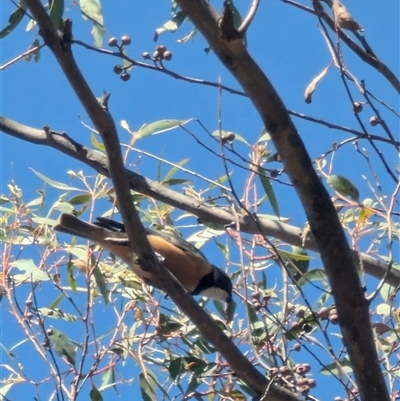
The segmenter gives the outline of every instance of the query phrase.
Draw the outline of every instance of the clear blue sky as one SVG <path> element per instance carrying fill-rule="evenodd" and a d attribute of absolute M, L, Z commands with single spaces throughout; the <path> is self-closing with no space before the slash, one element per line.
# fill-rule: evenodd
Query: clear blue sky
<path fill-rule="evenodd" d="M 249 51 L 264 70 L 277 89 L 288 109 L 338 124 L 359 129 L 339 76 L 339 71 L 333 67 L 317 88 L 312 104 L 305 104 L 302 95 L 309 82 L 329 64 L 331 57 L 317 26 L 317 18 L 277 0 L 262 1 L 257 15 L 249 31 L 247 41 Z M 175 80 L 165 75 L 138 68 L 133 69 L 130 82 L 123 82 L 112 72 L 117 60 L 74 45 L 73 52 L 82 71 L 97 96 L 106 91 L 111 93 L 110 110 L 118 126 L 124 118 L 134 131 L 144 124 L 167 118 L 182 119 L 197 118 L 212 132 L 218 128 L 217 116 L 218 94 L 216 89 Z M 39 63 L 19 61 L 1 73 L 1 107 L 3 115 L 35 128 L 47 125 L 52 129 L 66 132 L 77 141 L 90 146 L 90 133 L 81 123 L 91 124 L 50 51 L 43 49 Z M 22 189 L 26 200 L 33 199 L 44 184 L 29 168 L 47 174 L 52 180 L 68 182 L 67 170 L 82 170 L 87 174 L 94 174 L 91 170 L 54 150 L 29 144 L 2 134 L 0 138 L 0 168 L 1 192 L 7 194 L 7 186 L 12 179 Z M 140 61 L 142 52 L 153 52 L 156 45 L 153 40 L 155 30 L 170 18 L 170 1 L 148 1 L 134 2 L 122 0 L 118 2 L 102 2 L 106 31 L 104 48 L 109 36 L 131 35 L 132 43 L 128 48 L 129 55 Z M 399 2 L 348 0 L 346 4 L 351 13 L 366 30 L 365 35 L 369 43 L 381 60 L 399 75 Z M 177 45 L 176 40 L 185 36 L 191 29 L 191 23 L 185 23 L 176 34 L 163 33 L 157 42 L 166 45 L 173 53 L 173 60 L 165 65 L 180 74 L 216 82 L 220 76 L 223 84 L 240 89 L 212 52 L 205 54 L 206 41 L 198 34 L 191 42 Z M 213 179 L 223 174 L 222 164 L 196 145 L 190 136 L 180 129 L 140 141 L 136 146 L 174 162 L 189 158 L 188 168 Z M 222 128 L 238 133 L 252 143 L 261 135 L 262 125 L 259 117 L 247 99 L 224 93 L 222 99 Z M 393 107 L 398 108 L 398 95 L 386 80 L 371 67 L 365 64 L 342 44 L 345 64 L 357 78 L 365 80 L 368 89 L 380 99 Z M 347 138 L 347 134 L 300 120 L 293 119 L 313 159 L 330 148 L 332 144 Z M 372 196 L 361 174 L 371 177 L 361 158 L 354 159 L 354 149 L 350 146 L 336 155 L 334 173 L 344 175 L 358 184 L 362 199 Z M 37 28 L 25 32 L 28 20 L 24 20 L 16 31 L 1 41 L 2 64 L 24 52 L 37 36 Z M 281 186 L 275 186 L 282 215 L 291 218 L 290 224 L 302 227 L 305 221 L 305 216 L 292 190 Z M 78 8 L 67 1 L 65 17 L 73 18 L 73 30 L 75 38 L 92 44 L 91 23 L 81 20 Z M 156 163 L 144 157 L 140 161 L 131 154 L 130 161 L 133 169 L 152 179 L 157 179 Z M 3 302 L 1 340 L 8 347 L 15 343 L 15 338 L 9 327 L 15 327 Z M 393 186 L 377 158 L 373 154 L 371 158 L 385 192 L 391 193 Z M 8 0 L 0 5 L 3 27 L 15 6 Z M 384 136 L 381 126 L 370 128 L 367 121 L 373 113 L 367 108 L 361 116 L 371 133 Z M 382 114 L 398 139 L 398 124 L 389 112 Z M 222 264 L 224 259 L 212 246 L 207 248 L 207 255 L 217 263 Z M 203 142 L 209 142 L 204 132 L 193 122 L 189 127 Z M 312 395 L 328 400 L 325 386 L 319 385 Z M 240 193 L 244 185 L 242 172 L 235 170 L 235 179 Z M 49 189 L 48 208 L 60 194 Z M 251 2 L 236 1 L 238 8 L 244 13 Z M 398 157 L 391 151 L 387 155 L 388 162 L 395 166 Z M 131 391 L 137 391 L 136 382 L 131 389 L 126 386 L 121 394 L 121 400 Z M 120 128 L 121 143 L 130 141 L 127 133 Z M 234 144 L 245 157 L 250 151 L 240 144 Z M 25 399 L 32 399 L 32 388 L 26 387 Z M 357 100 L 363 100 L 353 85 L 352 92 Z M 16 401 L 23 393 L 10 392 Z M 271 208 L 265 206 L 262 212 L 272 214 Z M 104 399 L 115 399 L 110 390 Z M 222 2 L 214 3 L 219 9 Z M 332 398 L 337 394 L 333 392 L 328 396 Z M 163 175 L 170 169 L 165 166 Z M 312 2 L 303 1 L 308 7 Z"/>

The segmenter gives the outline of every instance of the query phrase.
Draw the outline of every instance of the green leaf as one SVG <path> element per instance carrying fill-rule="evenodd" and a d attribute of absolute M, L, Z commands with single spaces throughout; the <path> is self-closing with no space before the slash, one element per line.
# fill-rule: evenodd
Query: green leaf
<path fill-rule="evenodd" d="M 177 163 L 176 162 L 177 166 L 172 167 L 170 171 L 168 172 L 163 181 L 164 182 L 170 180 L 175 173 L 179 170 L 179 167 L 181 167 L 185 165 L 191 159 L 187 158 L 186 158 Z"/>
<path fill-rule="evenodd" d="M 154 38 L 154 42 L 158 40 L 159 35 L 166 31 L 172 33 L 176 31 L 186 18 L 186 14 L 182 11 L 177 11 L 170 20 L 165 23 L 160 27 L 156 29 Z"/>
<path fill-rule="evenodd" d="M 321 281 L 326 285 L 328 281 L 327 278 L 326 274 L 324 269 L 313 269 L 309 271 L 303 276 L 303 277 L 298 280 L 297 284 L 301 286 L 307 283 L 308 282 Z"/>
<path fill-rule="evenodd" d="M 201 230 L 192 234 L 187 240 L 189 242 L 194 243 L 194 245 L 198 248 L 200 248 L 210 239 L 220 235 L 225 231 L 222 227 L 221 230 L 215 230 L 208 228 L 205 229 Z"/>
<path fill-rule="evenodd" d="M 84 204 L 85 205 L 91 201 L 92 199 L 92 195 L 90 194 L 83 194 L 72 197 L 68 202 L 69 204 L 74 205 L 80 205 Z"/>
<path fill-rule="evenodd" d="M 185 393 L 188 394 L 192 393 L 193 392 L 199 387 L 201 383 L 201 380 L 196 374 L 192 375 L 191 379 Z"/>
<path fill-rule="evenodd" d="M 7 393 L 15 383 L 7 383 L 9 384 L 5 384 L 0 387 L 0 395 L 4 400 L 6 399 L 5 397 Z"/>
<path fill-rule="evenodd" d="M 265 128 L 265 126 L 262 131 L 261 135 L 257 142 L 262 142 L 267 141 L 271 139 L 270 135 Z"/>
<path fill-rule="evenodd" d="M 132 134 L 132 130 L 131 132 L 128 122 L 125 120 L 121 120 L 120 124 L 123 129 L 124 129 L 131 134 Z"/>
<path fill-rule="evenodd" d="M 253 390 L 253 389 L 249 387 L 245 384 L 239 380 L 238 383 L 240 388 L 242 388 L 247 394 L 253 398 L 254 398 L 259 395 Z"/>
<path fill-rule="evenodd" d="M 52 187 L 62 190 L 70 190 L 70 191 L 74 190 L 76 191 L 80 191 L 80 189 L 78 188 L 72 187 L 63 183 L 52 180 L 46 176 L 38 172 L 31 168 L 31 169 L 39 178 Z"/>
<path fill-rule="evenodd" d="M 45 198 L 43 191 L 38 191 L 40 195 L 39 197 L 33 200 L 26 204 L 26 208 L 29 208 L 33 206 L 42 206 L 44 202 L 44 196 Z"/>
<path fill-rule="evenodd" d="M 69 259 L 67 265 L 67 272 L 68 282 L 72 290 L 72 291 L 76 292 L 77 290 L 77 284 L 75 279 L 73 275 L 74 270 L 75 266 L 72 259 L 72 255 L 71 252 L 69 255 Z"/>
<path fill-rule="evenodd" d="M 195 27 L 190 33 L 182 38 L 177 40 L 177 43 L 184 43 L 188 41 L 194 37 L 197 33 L 197 29 Z"/>
<path fill-rule="evenodd" d="M 265 171 L 262 166 L 257 166 L 257 168 L 259 175 L 260 180 L 266 194 L 271 204 L 273 210 L 278 217 L 280 217 L 280 215 L 278 203 L 271 183 Z"/>
<path fill-rule="evenodd" d="M 94 386 L 92 386 L 90 393 L 90 400 L 95 401 L 103 401 L 103 398 L 99 390 Z"/>
<path fill-rule="evenodd" d="M 52 327 L 53 334 L 49 337 L 53 343 L 55 352 L 60 356 L 65 356 L 68 362 L 75 366 L 76 351 L 75 347 L 69 340 L 67 336 L 63 333 Z"/>
<path fill-rule="evenodd" d="M 214 347 L 207 341 L 199 339 L 200 340 L 196 340 L 194 344 L 194 348 L 200 350 L 202 353 L 207 354 L 214 354 L 216 351 Z"/>
<path fill-rule="evenodd" d="M 161 182 L 162 185 L 167 186 L 181 185 L 184 184 L 192 182 L 190 181 L 192 180 L 184 179 L 171 179 L 169 180 L 165 180 Z"/>
<path fill-rule="evenodd" d="M 320 368 L 320 372 L 325 375 L 332 375 L 332 373 L 338 376 L 339 376 L 344 373 L 347 374 L 351 374 L 352 372 L 352 367 L 350 362 L 348 358 L 346 357 L 341 360 L 340 361 L 325 365 L 321 370 Z M 340 369 L 337 367 L 340 366 Z"/>
<path fill-rule="evenodd" d="M 55 28 L 58 29 L 61 27 L 62 22 L 62 18 L 64 11 L 64 0 L 53 0 L 51 1 L 50 12 L 50 18 Z"/>
<path fill-rule="evenodd" d="M 182 373 L 186 372 L 184 360 L 183 358 L 177 358 L 173 360 L 172 360 L 169 365 L 168 370 L 172 380 L 174 380 Z"/>
<path fill-rule="evenodd" d="M 64 298 L 64 296 L 65 295 L 61 294 L 49 305 L 49 308 L 53 309 L 57 308 L 60 303 Z"/>
<path fill-rule="evenodd" d="M 279 255 L 285 260 L 287 261 L 286 266 L 288 270 L 296 281 L 300 279 L 308 270 L 309 266 L 309 262 L 311 258 L 309 257 L 306 249 L 301 247 L 292 246 L 292 253 L 287 252 L 280 250 L 278 250 Z"/>
<path fill-rule="evenodd" d="M 109 303 L 109 292 L 106 285 L 103 275 L 97 263 L 96 263 L 93 270 L 93 274 L 98 288 L 104 300 L 106 305 Z"/>
<path fill-rule="evenodd" d="M 158 322 L 157 332 L 161 335 L 167 335 L 167 336 L 176 331 L 177 331 L 182 328 L 183 325 L 179 322 L 174 321 L 168 316 L 164 314 L 160 314 L 159 323 Z"/>
<path fill-rule="evenodd" d="M 248 314 L 250 323 L 253 325 L 257 322 L 259 321 L 258 317 L 255 311 L 254 312 L 254 308 L 249 305 L 247 305 Z"/>
<path fill-rule="evenodd" d="M 43 307 L 45 308 L 39 308 L 38 311 L 43 317 L 46 317 L 56 319 L 61 319 L 68 322 L 74 322 L 78 321 L 78 317 L 75 315 L 70 314 L 62 311 L 61 309 L 57 308 L 58 309 L 49 308 Z"/>
<path fill-rule="evenodd" d="M 24 57 L 24 60 L 29 62 L 33 57 L 35 62 L 38 62 L 40 58 L 40 47 L 39 49 L 40 44 L 39 40 L 36 38 L 33 43 L 29 46 L 29 50 L 36 48 L 37 48 L 36 50 L 30 53 Z"/>
<path fill-rule="evenodd" d="M 97 149 L 103 152 L 105 151 L 105 147 L 104 144 L 97 139 L 99 137 L 93 132 L 91 132 L 91 136 L 90 139 L 93 146 Z"/>
<path fill-rule="evenodd" d="M 110 369 L 106 369 L 101 377 L 101 385 L 100 389 L 102 389 L 110 385 L 115 384 L 115 373 L 114 368 L 108 368 Z M 121 355 L 122 350 L 114 348 L 111 351 L 117 354 Z"/>
<path fill-rule="evenodd" d="M 327 182 L 335 191 L 344 196 L 349 197 L 353 200 L 358 202 L 359 200 L 359 192 L 356 186 L 348 179 L 342 176 L 336 175 L 332 175 L 328 177 Z"/>
<path fill-rule="evenodd" d="M 376 313 L 380 315 L 384 318 L 389 318 L 391 315 L 392 311 L 392 307 L 389 305 L 385 303 L 383 304 L 379 304 L 376 309 Z"/>
<path fill-rule="evenodd" d="M 26 280 L 31 280 L 46 281 L 51 280 L 47 273 L 37 268 L 32 259 L 21 259 L 10 263 L 10 265 L 16 268 L 24 273 L 19 274 L 14 274 L 13 277 L 16 280 L 20 282 Z"/>
<path fill-rule="evenodd" d="M 146 401 L 157 401 L 155 390 L 156 388 L 157 379 L 155 375 L 148 369 L 146 371 L 146 376 L 144 373 L 140 373 L 139 378 L 139 383 L 143 400 Z"/>
<path fill-rule="evenodd" d="M 140 130 L 136 134 L 135 136 L 137 139 L 147 137 L 147 136 L 159 134 L 176 128 L 189 122 L 191 120 L 164 119 L 166 120 L 161 120 L 142 126 Z"/>
<path fill-rule="evenodd" d="M 19 5 L 19 7 L 11 13 L 8 20 L 9 24 L 4 28 L 0 31 L 0 39 L 4 38 L 5 37 L 13 31 L 19 24 L 23 18 L 26 14 L 25 10 L 26 12 L 27 7 L 25 3 L 25 1 L 20 0 Z"/>
<path fill-rule="evenodd" d="M 93 21 L 93 27 L 91 33 L 94 39 L 94 46 L 101 47 L 103 42 L 104 24 L 104 19 L 102 13 L 102 9 L 101 4 L 99 0 L 80 0 L 80 6 L 82 14 L 83 19 Z"/>

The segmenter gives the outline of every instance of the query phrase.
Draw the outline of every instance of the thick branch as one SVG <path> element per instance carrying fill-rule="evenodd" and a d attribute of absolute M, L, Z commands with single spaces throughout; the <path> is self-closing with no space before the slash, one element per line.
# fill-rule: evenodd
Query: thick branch
<path fill-rule="evenodd" d="M 45 43 L 53 53 L 69 82 L 93 123 L 102 137 L 105 146 L 108 151 L 108 156 L 110 160 L 110 176 L 114 184 L 120 212 L 128 234 L 133 251 L 146 263 L 157 264 L 157 259 L 149 244 L 139 217 L 132 203 L 128 184 L 122 159 L 122 154 L 114 122 L 106 107 L 107 98 L 103 99 L 103 105 L 94 95 L 82 74 L 71 52 L 72 23 L 69 19 L 64 21 L 63 32 L 57 31 L 40 1 L 36 0 L 27 0 L 26 3 L 33 17 L 37 21 L 40 31 Z"/>
<path fill-rule="evenodd" d="M 84 163 L 99 173 L 109 177 L 108 165 L 106 157 L 103 153 L 83 146 L 75 141 L 66 134 L 47 130 L 39 130 L 0 116 L 0 130 L 14 137 L 32 143 L 52 147 L 71 157 Z M 218 207 L 211 207 L 192 198 L 175 191 L 130 170 L 126 169 L 131 189 L 160 201 L 166 203 L 199 217 L 201 221 L 219 224 L 225 226 L 229 225 L 236 219 L 231 213 Z M 278 221 L 260 218 L 259 223 L 263 235 L 273 237 L 295 246 L 303 246 L 302 229 Z M 364 253 L 352 251 L 352 256 L 355 263 L 361 270 L 381 280 L 387 272 L 388 265 Z M 239 221 L 241 231 L 250 234 L 259 234 L 259 228 L 253 220 L 242 216 Z M 399 270 L 391 269 L 385 282 L 396 287 L 400 285 L 400 274 Z M 311 234 L 303 244 L 307 249 L 318 252 L 317 244 Z"/>
<path fill-rule="evenodd" d="M 389 400 L 388 391 L 380 367 L 369 316 L 369 310 L 345 235 L 329 195 L 312 166 L 312 162 L 296 129 L 281 99 L 268 79 L 246 50 L 241 40 L 225 41 L 221 36 L 218 24 L 218 16 L 206 0 L 176 0 L 179 5 L 206 39 L 212 49 L 220 60 L 239 82 L 257 110 L 278 151 L 288 175 L 301 200 L 328 276 L 339 317 L 340 326 L 362 401 Z"/>

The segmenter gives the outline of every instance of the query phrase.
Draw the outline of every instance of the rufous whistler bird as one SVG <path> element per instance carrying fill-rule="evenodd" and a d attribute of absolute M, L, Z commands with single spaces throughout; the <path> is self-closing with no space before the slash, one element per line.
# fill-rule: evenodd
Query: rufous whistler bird
<path fill-rule="evenodd" d="M 227 313 L 232 303 L 232 283 L 229 277 L 224 271 L 210 263 L 201 251 L 185 240 L 177 236 L 145 227 L 148 241 L 164 266 L 168 269 L 191 295 L 199 295 L 211 298 L 215 300 L 224 301 L 228 304 Z M 100 216 L 94 224 L 85 222 L 70 214 L 62 214 L 53 229 L 57 231 L 87 239 L 99 245 L 124 261 L 137 276 L 141 278 L 144 282 L 157 288 L 156 281 L 152 273 L 142 270 L 138 264 L 137 257 L 131 250 L 128 238 L 123 224 Z"/>

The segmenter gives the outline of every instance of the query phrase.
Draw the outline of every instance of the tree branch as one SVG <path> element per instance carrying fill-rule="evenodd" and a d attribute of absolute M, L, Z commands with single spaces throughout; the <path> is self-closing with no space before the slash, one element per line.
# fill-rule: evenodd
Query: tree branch
<path fill-rule="evenodd" d="M 220 60 L 239 82 L 257 110 L 280 155 L 286 171 L 301 200 L 328 276 L 339 317 L 339 322 L 362 401 L 389 400 L 388 391 L 380 367 L 369 316 L 369 305 L 365 299 L 363 290 L 352 257 L 351 252 L 333 204 L 328 193 L 313 168 L 311 160 L 297 131 L 281 99 L 268 79 L 246 50 L 241 40 L 225 41 L 221 35 L 218 24 L 218 15 L 208 2 L 201 0 L 177 0 L 177 3 L 207 40 L 211 48 Z"/>
<path fill-rule="evenodd" d="M 356 54 L 365 62 L 374 68 L 385 77 L 394 88 L 400 93 L 400 81 L 392 71 L 381 61 L 377 58 L 371 48 L 366 42 L 365 38 L 357 32 L 353 32 L 363 44 L 366 49 L 365 51 L 352 40 L 342 29 L 338 29 L 338 34 L 341 40 Z M 335 33 L 336 30 L 334 20 L 326 13 L 319 0 L 312 0 L 315 11 L 315 13 L 321 17 Z"/>
<path fill-rule="evenodd" d="M 106 155 L 101 152 L 83 146 L 65 133 L 60 133 L 50 130 L 36 129 L 19 123 L 5 117 L 0 116 L 0 130 L 14 137 L 28 142 L 53 148 L 91 167 L 100 174 L 110 177 Z M 130 170 L 126 169 L 126 173 L 128 177 L 130 188 L 142 194 L 178 208 L 196 216 L 202 221 L 229 226 L 236 218 L 229 212 L 217 207 L 211 207 L 192 198 L 175 191 Z M 312 235 L 308 236 L 303 245 L 302 229 L 291 225 L 264 218 L 258 218 L 263 235 L 273 237 L 295 246 L 302 246 L 318 253 L 317 245 Z M 351 251 L 355 265 L 368 274 L 379 279 L 384 277 L 388 269 L 388 264 L 374 258 L 367 254 Z M 251 234 L 260 234 L 259 228 L 252 219 L 239 216 L 240 231 Z M 400 271 L 392 268 L 389 273 L 386 282 L 395 287 L 400 286 Z"/>

